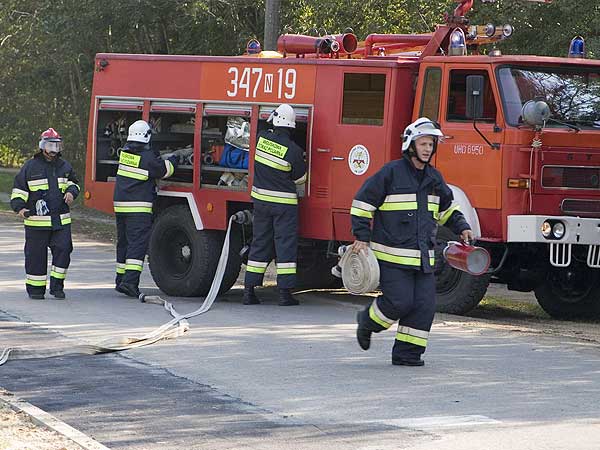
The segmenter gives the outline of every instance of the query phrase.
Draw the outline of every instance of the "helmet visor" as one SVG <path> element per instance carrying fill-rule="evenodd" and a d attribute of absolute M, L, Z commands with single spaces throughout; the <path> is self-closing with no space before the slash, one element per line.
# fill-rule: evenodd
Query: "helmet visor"
<path fill-rule="evenodd" d="M 48 152 L 49 153 L 57 153 L 61 151 L 62 149 L 62 142 L 58 141 L 45 141 L 43 145 L 44 150 Z"/>

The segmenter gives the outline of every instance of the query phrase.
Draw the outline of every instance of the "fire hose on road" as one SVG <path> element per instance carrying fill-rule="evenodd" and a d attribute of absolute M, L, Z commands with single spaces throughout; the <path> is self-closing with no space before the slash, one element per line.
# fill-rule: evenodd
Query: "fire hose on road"
<path fill-rule="evenodd" d="M 188 319 L 208 312 L 216 299 L 218 294 L 227 264 L 230 245 L 230 231 L 233 223 L 245 224 L 251 222 L 251 213 L 247 211 L 240 211 L 230 217 L 222 250 L 217 266 L 216 273 L 207 296 L 201 306 L 195 311 L 185 314 L 179 314 L 171 303 L 163 299 L 159 296 L 140 294 L 139 300 L 144 303 L 152 303 L 162 305 L 172 316 L 171 320 L 151 332 L 139 337 L 126 337 L 109 339 L 98 344 L 82 344 L 63 349 L 33 349 L 7 348 L 0 352 L 0 366 L 10 360 L 44 358 L 72 355 L 90 355 L 117 352 L 150 345 L 161 340 L 175 338 L 184 334 L 190 329 Z"/>

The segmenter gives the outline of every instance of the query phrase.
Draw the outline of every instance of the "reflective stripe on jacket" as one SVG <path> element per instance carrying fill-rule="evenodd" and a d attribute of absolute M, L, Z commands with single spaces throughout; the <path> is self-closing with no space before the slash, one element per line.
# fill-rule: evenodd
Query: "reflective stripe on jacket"
<path fill-rule="evenodd" d="M 114 194 L 114 212 L 119 213 L 152 213 L 152 205 L 157 193 L 156 180 L 169 177 L 174 173 L 177 163 L 175 159 L 164 160 L 147 145 L 135 142 L 128 142 L 123 149 L 120 154 Z"/>
<path fill-rule="evenodd" d="M 285 205 L 298 205 L 296 185 L 305 180 L 306 170 L 302 149 L 291 139 L 290 132 L 287 128 L 278 127 L 273 130 L 267 130 L 259 133 L 254 160 L 254 180 L 251 195 L 255 201 L 260 201 Z"/>
<path fill-rule="evenodd" d="M 351 208 L 352 231 L 357 240 L 368 242 L 378 260 L 390 264 L 397 264 L 407 268 L 420 269 L 428 273 L 433 271 L 435 245 L 438 225 L 448 226 L 456 235 L 470 228 L 457 206 L 452 204 L 453 200 L 452 192 L 443 179 L 439 171 L 428 165 L 424 169 L 420 183 L 417 170 L 409 158 L 405 157 L 387 164 L 365 182 L 356 195 Z M 371 219 L 374 225 L 371 230 Z"/>
<path fill-rule="evenodd" d="M 78 185 L 78 179 L 70 163 L 59 156 L 54 161 L 47 161 L 41 151 L 25 163 L 15 178 L 10 203 L 13 211 L 18 212 L 24 208 L 29 210 L 30 217 L 24 220 L 24 225 L 38 229 L 59 229 L 71 223 L 70 208 L 64 201 L 64 196 L 66 192 L 72 193 L 74 200 L 79 195 L 80 189 Z M 48 211 L 45 215 L 37 215 L 36 204 L 43 199 Z"/>

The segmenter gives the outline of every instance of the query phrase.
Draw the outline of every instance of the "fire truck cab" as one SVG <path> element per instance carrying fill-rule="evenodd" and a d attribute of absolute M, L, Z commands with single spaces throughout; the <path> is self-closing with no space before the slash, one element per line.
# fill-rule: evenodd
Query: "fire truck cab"
<path fill-rule="evenodd" d="M 171 179 L 161 182 L 149 252 L 150 270 L 158 286 L 169 295 L 205 296 L 212 282 L 230 215 L 253 208 L 250 195 L 256 137 L 272 110 L 280 103 L 290 103 L 298 113 L 294 139 L 305 151 L 309 178 L 300 205 L 300 240 L 297 275 L 304 287 L 334 287 L 339 281 L 330 275 L 338 244 L 352 241 L 349 210 L 353 197 L 365 180 L 387 162 L 401 157 L 401 132 L 415 118 L 425 116 L 438 121 L 445 135 L 432 163 L 441 171 L 481 245 L 490 251 L 494 260 L 489 273 L 475 277 L 445 265 L 441 253 L 447 241 L 456 239 L 448 229 L 440 227 L 436 249 L 437 310 L 462 314 L 476 306 L 483 297 L 491 280 L 506 283 L 510 290 L 534 291 L 541 306 L 554 317 L 600 316 L 600 109 L 600 62 L 582 59 L 478 54 L 478 45 L 506 39 L 511 29 L 470 26 L 464 16 L 473 1 L 465 1 L 432 35 L 370 35 L 361 43 L 351 34 L 317 37 L 282 35 L 278 51 L 233 57 L 97 54 L 90 115 L 85 196 L 87 206 L 112 212 L 112 196 L 120 149 L 126 140 L 128 125 L 141 118 L 153 125 L 152 149 L 163 154 L 178 152 L 183 162 Z M 242 262 L 240 251 L 251 240 L 251 226 L 234 224 L 229 260 L 221 291 L 229 290 L 238 276 Z M 223 149 L 232 143 L 249 164 L 225 162 Z M 475 54 L 466 55 L 469 46 Z"/>

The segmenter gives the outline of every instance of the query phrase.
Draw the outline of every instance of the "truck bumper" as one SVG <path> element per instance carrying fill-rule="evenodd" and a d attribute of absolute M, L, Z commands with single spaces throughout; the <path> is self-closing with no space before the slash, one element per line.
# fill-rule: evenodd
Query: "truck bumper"
<path fill-rule="evenodd" d="M 600 268 L 600 218 L 584 218 L 565 216 L 516 215 L 515 215 L 508 216 L 507 243 L 522 243 L 526 242 L 550 244 L 550 263 L 557 267 L 568 267 L 571 261 L 572 245 L 588 246 L 587 265 L 592 268 Z M 564 235 L 559 239 L 552 237 L 545 237 L 542 233 L 542 224 L 547 221 L 553 224 L 561 221 L 565 228 Z"/>

